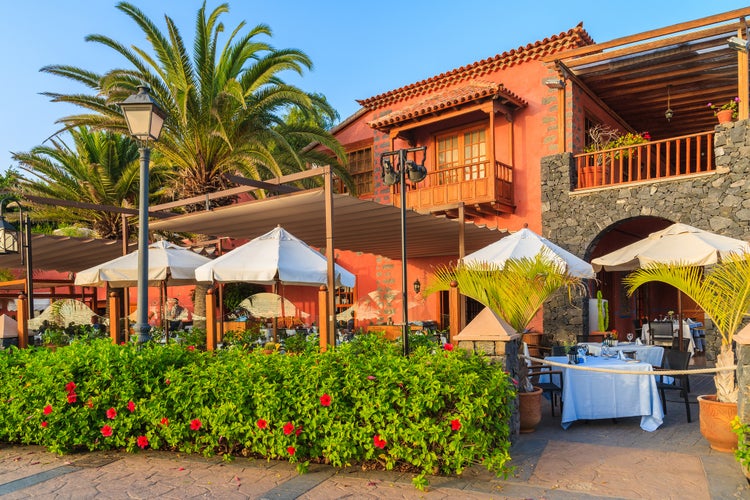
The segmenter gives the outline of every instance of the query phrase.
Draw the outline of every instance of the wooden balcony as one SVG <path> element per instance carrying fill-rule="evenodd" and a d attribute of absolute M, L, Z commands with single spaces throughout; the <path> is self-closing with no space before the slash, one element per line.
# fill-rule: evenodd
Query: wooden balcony
<path fill-rule="evenodd" d="M 455 216 L 457 205 L 462 202 L 467 216 L 496 214 L 497 212 L 512 213 L 514 209 L 513 198 L 513 168 L 509 165 L 499 162 L 495 162 L 494 170 L 490 168 L 491 162 L 486 162 L 429 172 L 424 180 L 414 187 L 410 187 L 406 194 L 408 208 L 423 212 L 440 213 L 450 216 Z M 400 206 L 399 186 L 395 186 L 393 200 L 394 205 Z"/>
<path fill-rule="evenodd" d="M 574 190 L 581 190 L 641 182 L 662 180 L 687 175 L 715 171 L 715 165 L 713 139 L 714 131 L 684 136 L 618 148 L 575 155 L 577 179 Z"/>

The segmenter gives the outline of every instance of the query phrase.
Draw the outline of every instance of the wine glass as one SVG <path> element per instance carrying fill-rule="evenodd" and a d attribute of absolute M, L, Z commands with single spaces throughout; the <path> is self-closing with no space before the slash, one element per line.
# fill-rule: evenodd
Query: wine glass
<path fill-rule="evenodd" d="M 626 336 L 629 343 L 631 343 L 633 341 L 634 337 L 634 333 L 630 332 L 626 334 Z"/>

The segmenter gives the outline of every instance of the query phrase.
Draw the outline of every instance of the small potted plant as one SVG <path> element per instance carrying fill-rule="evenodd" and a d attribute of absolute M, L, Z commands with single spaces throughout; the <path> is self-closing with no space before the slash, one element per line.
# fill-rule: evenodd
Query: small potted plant
<path fill-rule="evenodd" d="M 739 417 L 735 417 L 731 422 L 733 432 L 738 436 L 738 446 L 734 453 L 736 459 L 740 465 L 741 469 L 750 483 L 750 425 L 744 424 L 740 421 Z"/>
<path fill-rule="evenodd" d="M 723 104 L 708 103 L 707 105 L 714 113 L 720 123 L 725 123 L 737 118 L 738 114 L 738 106 L 740 101 L 739 97 L 736 97 Z"/>

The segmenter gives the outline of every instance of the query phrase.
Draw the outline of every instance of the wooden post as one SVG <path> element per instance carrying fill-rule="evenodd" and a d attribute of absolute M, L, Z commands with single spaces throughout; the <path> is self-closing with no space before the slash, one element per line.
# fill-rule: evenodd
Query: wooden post
<path fill-rule="evenodd" d="M 324 353 L 327 349 L 328 343 L 328 334 L 329 324 L 327 320 L 328 314 L 327 288 L 324 284 L 319 287 L 318 299 L 319 303 L 319 341 L 320 351 Z"/>
<path fill-rule="evenodd" d="M 28 301 L 25 294 L 19 294 L 17 301 L 17 313 L 18 335 L 18 347 L 23 349 L 28 347 Z"/>
<path fill-rule="evenodd" d="M 209 351 L 213 351 L 217 348 L 216 323 L 216 297 L 213 288 L 208 288 L 206 295 L 206 349 Z"/>
<path fill-rule="evenodd" d="M 458 287 L 458 283 L 454 281 L 450 282 L 449 297 L 449 337 L 448 342 L 453 343 L 453 338 L 460 333 L 460 297 Z"/>
<path fill-rule="evenodd" d="M 121 326 L 120 323 L 120 306 L 117 292 L 111 291 L 108 298 L 109 302 L 108 306 L 110 313 L 110 317 L 109 326 L 111 339 L 114 345 L 117 345 L 120 338 L 121 338 L 120 331 Z"/>

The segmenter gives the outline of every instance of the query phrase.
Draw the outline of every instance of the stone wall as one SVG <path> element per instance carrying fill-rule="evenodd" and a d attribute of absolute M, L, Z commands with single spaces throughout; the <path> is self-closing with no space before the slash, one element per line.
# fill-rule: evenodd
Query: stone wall
<path fill-rule="evenodd" d="M 658 216 L 739 239 L 750 239 L 750 133 L 748 120 L 717 126 L 714 141 L 716 172 L 677 177 L 672 179 L 575 192 L 570 189 L 576 185 L 574 160 L 571 153 L 548 156 L 542 159 L 542 219 L 543 235 L 569 251 L 587 260 L 597 240 L 607 228 L 622 220 L 643 216 Z M 588 307 L 582 307 L 583 300 L 577 299 L 575 306 L 570 304 L 567 297 L 559 294 L 544 308 L 544 331 L 560 338 L 582 332 L 587 323 Z M 720 341 L 711 330 L 707 330 L 707 343 L 715 350 Z"/>

